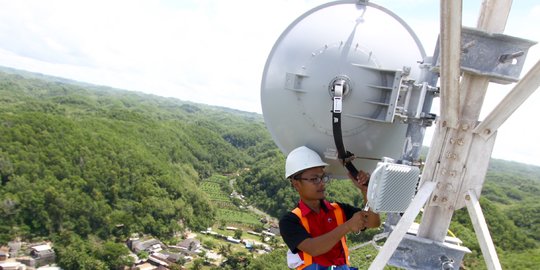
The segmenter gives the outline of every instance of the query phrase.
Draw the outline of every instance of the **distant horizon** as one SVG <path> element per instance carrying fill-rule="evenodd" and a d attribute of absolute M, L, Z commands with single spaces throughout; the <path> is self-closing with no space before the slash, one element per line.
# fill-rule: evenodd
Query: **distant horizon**
<path fill-rule="evenodd" d="M 262 113 L 246 111 L 240 109 L 234 108 L 218 105 L 207 104 L 199 102 L 195 102 L 187 100 L 182 99 L 178 97 L 171 97 L 163 96 L 156 94 L 135 90 L 125 89 L 103 85 L 96 84 L 68 78 L 36 72 L 5 66 L 0 66 L 0 72 L 4 72 L 5 69 L 9 69 L 15 72 L 11 74 L 24 73 L 29 73 L 30 75 L 34 75 L 46 77 L 52 79 L 70 81 L 68 82 L 77 83 L 99 87 L 108 88 L 114 91 L 123 91 L 135 93 L 148 96 L 152 96 L 157 97 L 176 100 L 181 102 L 194 104 L 229 110 L 236 111 L 244 113 L 253 114 L 260 116 L 264 122 L 264 117 Z M 517 160 L 507 159 L 492 156 L 489 158 L 491 159 L 500 160 L 508 162 L 513 162 L 530 166 L 540 167 L 540 164 L 529 163 Z M 423 148 L 429 149 L 430 144 L 426 144 L 425 137 L 423 143 Z M 428 128 L 434 129 L 434 125 Z M 83 87 L 85 86 L 77 85 Z"/>

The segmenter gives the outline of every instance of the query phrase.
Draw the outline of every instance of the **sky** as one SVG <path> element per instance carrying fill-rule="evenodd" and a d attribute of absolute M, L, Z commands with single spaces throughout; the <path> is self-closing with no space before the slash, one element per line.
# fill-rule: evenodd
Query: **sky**
<path fill-rule="evenodd" d="M 94 0 L 90 1 L 70 0 L 0 0 L 0 65 L 102 85 L 148 93 L 206 104 L 228 107 L 244 111 L 261 113 L 260 86 L 265 62 L 279 35 L 297 18 L 310 9 L 330 1 L 314 0 L 160 0 Z M 499 129 L 492 157 L 532 164 L 540 165 L 540 129 L 535 126 L 536 107 L 540 106 L 540 91 L 536 91 Z M 393 11 L 410 25 L 419 37 L 428 55 L 432 55 L 439 29 L 439 0 L 370 0 Z M 540 3 L 536 0 L 515 0 L 504 33 L 540 42 Z M 513 88 L 512 84 L 507 86 L 491 85 L 482 110 L 481 119 Z M 482 0 L 467 0 L 463 5 L 463 25 L 475 27 Z M 530 48 L 522 76 L 540 59 L 540 44 Z M 429 145 L 432 132 L 431 128 L 423 143 Z"/>

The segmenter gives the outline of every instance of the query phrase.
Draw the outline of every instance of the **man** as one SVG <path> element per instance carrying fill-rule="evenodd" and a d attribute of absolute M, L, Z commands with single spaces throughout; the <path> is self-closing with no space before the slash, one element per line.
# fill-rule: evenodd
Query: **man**
<path fill-rule="evenodd" d="M 290 152 L 286 161 L 286 176 L 298 193 L 300 198 L 297 208 L 283 216 L 279 222 L 280 232 L 284 241 L 292 252 L 299 255 L 298 263 L 294 264 L 289 261 L 290 268 L 309 270 L 324 269 L 349 269 L 348 249 L 345 242 L 345 235 L 350 232 L 358 232 L 366 228 L 372 228 L 380 226 L 380 220 L 379 215 L 372 212 L 366 212 L 352 206 L 340 203 L 331 203 L 325 200 L 325 185 L 329 180 L 323 169 L 329 164 L 323 162 L 318 154 L 305 146 L 301 146 Z M 365 184 L 369 181 L 369 175 L 361 170 L 356 180 L 350 177 L 357 188 L 359 188 L 366 202 L 366 197 L 367 188 Z"/>

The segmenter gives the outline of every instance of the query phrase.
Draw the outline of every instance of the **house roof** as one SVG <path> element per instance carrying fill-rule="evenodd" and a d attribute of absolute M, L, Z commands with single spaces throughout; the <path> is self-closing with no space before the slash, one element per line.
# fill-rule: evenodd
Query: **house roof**
<path fill-rule="evenodd" d="M 140 250 L 145 250 L 157 244 L 162 245 L 160 241 L 156 239 L 152 238 L 153 239 L 145 240 L 147 241 L 134 242 L 132 246 L 133 249 Z"/>
<path fill-rule="evenodd" d="M 229 241 L 235 243 L 240 243 L 241 241 L 240 239 L 236 239 L 232 237 L 228 236 L 230 237 L 227 237 L 227 241 Z"/>
<path fill-rule="evenodd" d="M 9 269 L 17 267 L 17 268 L 23 265 L 22 263 L 14 261 L 10 261 L 8 262 L 0 262 L 0 268 L 2 269 L 4 268 Z"/>
<path fill-rule="evenodd" d="M 153 255 L 152 255 L 147 259 L 150 261 L 159 265 L 166 266 L 170 265 L 169 264 L 169 263 L 165 261 L 167 260 L 163 260 Z"/>
<path fill-rule="evenodd" d="M 180 259 L 184 257 L 183 255 L 179 253 L 175 253 L 166 251 L 161 251 L 160 253 L 167 256 L 166 259 L 170 261 L 176 262 Z"/>
<path fill-rule="evenodd" d="M 39 245 L 31 247 L 31 249 L 36 250 L 34 251 L 40 252 L 45 251 L 52 250 L 52 247 L 48 244 L 42 244 L 44 245 Z"/>
<path fill-rule="evenodd" d="M 192 244 L 192 242 L 195 247 L 199 245 L 200 245 L 200 241 L 196 239 L 192 238 L 188 238 L 190 239 L 185 239 L 185 240 L 178 244 L 178 246 L 183 247 L 189 249 Z"/>
<path fill-rule="evenodd" d="M 139 265 L 138 266 L 137 264 L 136 269 L 141 270 L 152 270 L 157 269 L 157 267 L 149 263 L 144 263 Z"/>

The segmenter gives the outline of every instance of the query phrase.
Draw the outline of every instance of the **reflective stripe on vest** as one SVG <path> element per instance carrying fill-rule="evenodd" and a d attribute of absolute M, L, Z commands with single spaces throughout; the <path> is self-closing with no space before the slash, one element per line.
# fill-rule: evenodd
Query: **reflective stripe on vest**
<path fill-rule="evenodd" d="M 336 203 L 330 203 L 334 208 L 334 212 L 338 226 L 344 223 L 345 219 L 344 218 L 343 211 L 340 206 Z M 307 218 L 301 215 L 301 211 L 298 207 L 291 211 L 297 216 L 298 216 L 303 226 L 309 234 L 310 230 Z M 313 260 L 312 256 L 307 253 L 299 251 L 303 253 L 303 259 L 304 263 L 295 269 L 300 270 L 312 264 Z M 349 259 L 349 253 L 348 248 L 346 244 L 346 239 L 344 235 L 341 239 L 342 248 L 343 248 L 345 256 L 346 264 L 350 266 Z"/>

